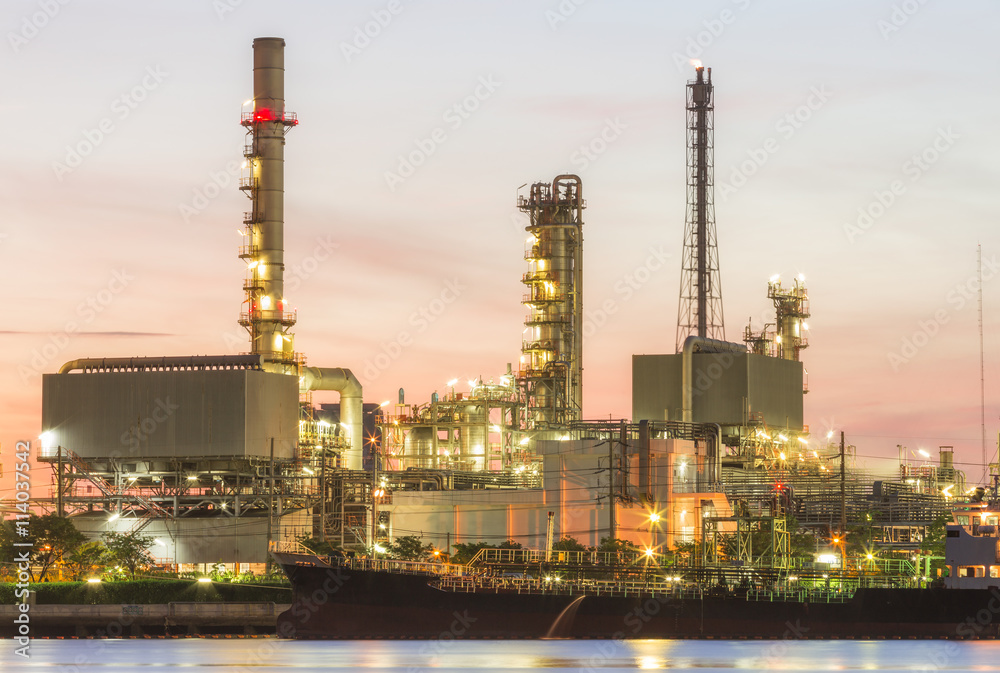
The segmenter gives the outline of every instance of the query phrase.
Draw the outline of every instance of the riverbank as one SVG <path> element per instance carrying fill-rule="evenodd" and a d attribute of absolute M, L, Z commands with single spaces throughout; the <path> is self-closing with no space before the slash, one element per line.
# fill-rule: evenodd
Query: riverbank
<path fill-rule="evenodd" d="M 31 638 L 44 637 L 108 638 L 135 637 L 218 635 L 272 635 L 276 633 L 276 615 L 290 608 L 289 604 L 269 602 L 203 602 L 172 602 L 164 604 L 116 604 L 86 605 L 42 604 L 30 605 L 27 612 L 23 612 L 19 604 L 0 605 L 0 637 L 9 638 L 23 635 L 25 626 Z"/>

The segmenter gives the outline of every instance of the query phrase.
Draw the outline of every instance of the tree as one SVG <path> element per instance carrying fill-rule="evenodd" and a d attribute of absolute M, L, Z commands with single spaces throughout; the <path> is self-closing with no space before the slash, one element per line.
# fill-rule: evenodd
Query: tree
<path fill-rule="evenodd" d="M 522 544 L 513 540 L 507 540 L 496 547 L 502 549 L 521 549 L 523 548 Z"/>
<path fill-rule="evenodd" d="M 64 559 L 74 580 L 80 580 L 96 570 L 100 573 L 111 559 L 108 548 L 99 539 L 81 544 L 69 553 Z"/>
<path fill-rule="evenodd" d="M 552 550 L 557 551 L 562 551 L 579 552 L 588 551 L 588 548 L 582 544 L 576 539 L 570 536 L 564 536 L 558 541 L 553 543 Z"/>
<path fill-rule="evenodd" d="M 340 553 L 339 547 L 339 543 L 332 543 L 327 540 L 321 540 L 317 537 L 312 537 L 307 535 L 303 535 L 295 539 L 302 545 L 317 554 L 328 556 Z"/>
<path fill-rule="evenodd" d="M 456 551 L 452 556 L 452 563 L 463 564 L 469 563 L 481 549 L 488 548 L 496 548 L 486 542 L 479 542 L 475 543 L 457 543 L 452 545 Z"/>
<path fill-rule="evenodd" d="M 154 538 L 141 535 L 137 532 L 121 533 L 111 532 L 104 533 L 103 537 L 110 554 L 110 561 L 124 568 L 131 579 L 135 579 L 137 569 L 152 562 L 152 558 L 148 551 L 154 542 Z"/>
<path fill-rule="evenodd" d="M 630 553 L 639 553 L 639 549 L 632 541 L 615 538 L 606 537 L 601 539 L 596 551 L 601 552 Z"/>
<path fill-rule="evenodd" d="M 420 536 L 407 536 L 397 537 L 389 548 L 389 554 L 394 558 L 402 560 L 415 561 L 425 561 L 433 552 L 433 548 L 431 544 L 423 545 Z"/>
<path fill-rule="evenodd" d="M 51 514 L 39 516 L 31 513 L 28 522 L 28 539 L 32 541 L 31 556 L 32 567 L 31 572 L 32 580 L 44 578 L 49 569 L 86 540 L 85 536 L 77 530 L 71 519 Z M 35 567 L 39 568 L 37 578 L 34 571 Z"/>

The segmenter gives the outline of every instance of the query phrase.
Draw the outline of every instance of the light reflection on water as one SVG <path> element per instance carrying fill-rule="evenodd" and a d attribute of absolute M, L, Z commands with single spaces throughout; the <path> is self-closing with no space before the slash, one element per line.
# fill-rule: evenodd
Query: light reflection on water
<path fill-rule="evenodd" d="M 187 673 L 210 671 L 217 673 L 244 673 L 346 671 L 504 671 L 542 668 L 554 671 L 609 672 L 618 670 L 725 671 L 771 670 L 776 671 L 1000 671 L 1000 642 L 894 641 L 512 641 L 291 641 L 270 639 L 240 640 L 33 640 L 28 661 L 15 655 L 15 641 L 0 639 L 0 672 L 9 673 L 49 669 L 55 673 L 95 673 L 177 668 Z"/>

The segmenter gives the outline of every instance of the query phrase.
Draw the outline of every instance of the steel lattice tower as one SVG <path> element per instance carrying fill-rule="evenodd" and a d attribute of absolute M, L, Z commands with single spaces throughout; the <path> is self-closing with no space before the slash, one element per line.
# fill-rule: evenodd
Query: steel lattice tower
<path fill-rule="evenodd" d="M 699 64 L 696 68 L 696 79 L 687 83 L 687 201 L 683 261 L 680 291 L 676 351 L 681 352 L 685 338 L 694 335 L 725 341 L 721 287 L 714 212 L 714 90 L 711 80 L 711 68 L 706 69 Z"/>

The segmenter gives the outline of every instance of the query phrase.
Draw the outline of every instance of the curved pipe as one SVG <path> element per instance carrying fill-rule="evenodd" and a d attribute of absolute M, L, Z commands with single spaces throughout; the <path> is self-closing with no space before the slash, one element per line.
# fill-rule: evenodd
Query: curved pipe
<path fill-rule="evenodd" d="M 349 369 L 337 368 L 304 367 L 300 368 L 300 393 L 315 390 L 328 390 L 340 392 L 340 412 L 341 422 L 347 429 L 350 441 L 350 447 L 343 455 L 343 467 L 352 470 L 363 470 L 363 416 L 362 385 Z"/>
<path fill-rule="evenodd" d="M 728 342 L 692 335 L 685 339 L 682 349 L 682 422 L 692 423 L 693 395 L 693 354 L 697 352 L 720 353 L 746 353 L 746 345 Z"/>
<path fill-rule="evenodd" d="M 82 371 L 141 371 L 164 370 L 205 369 L 252 369 L 259 370 L 263 368 L 263 358 L 259 355 L 224 355 L 220 356 L 175 356 L 120 358 L 85 358 L 66 362 L 59 370 L 59 374 L 66 374 L 78 369 Z"/>

